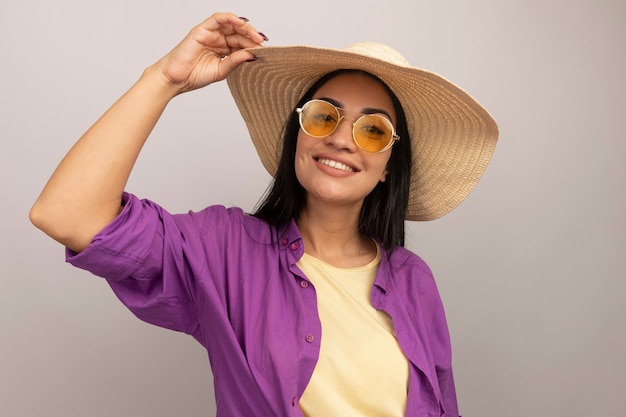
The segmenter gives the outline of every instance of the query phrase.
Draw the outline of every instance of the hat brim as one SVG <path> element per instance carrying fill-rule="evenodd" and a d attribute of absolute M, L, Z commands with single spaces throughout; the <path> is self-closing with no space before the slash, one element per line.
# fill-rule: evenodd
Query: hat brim
<path fill-rule="evenodd" d="M 401 65 L 351 51 L 306 46 L 259 47 L 253 50 L 258 60 L 241 65 L 227 77 L 227 81 L 234 99 L 248 128 L 253 143 L 264 167 L 273 177 L 277 170 L 285 124 L 304 93 L 322 76 L 337 69 L 356 69 L 366 71 L 380 78 L 396 95 L 402 105 L 411 137 L 413 166 L 406 220 L 431 220 L 443 216 L 463 201 L 475 186 L 485 170 L 494 151 L 498 135 L 498 125 L 488 112 L 464 90 L 435 73 L 406 65 Z"/>

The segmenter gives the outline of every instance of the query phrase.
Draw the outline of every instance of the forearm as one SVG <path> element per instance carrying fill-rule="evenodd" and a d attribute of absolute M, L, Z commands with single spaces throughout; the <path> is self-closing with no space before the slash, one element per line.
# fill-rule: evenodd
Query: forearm
<path fill-rule="evenodd" d="M 151 67 L 147 69 L 137 83 L 112 106 L 76 143 L 58 166 L 33 207 L 30 215 L 33 223 L 54 239 L 76 251 L 84 249 L 91 241 L 93 237 L 119 213 L 121 196 L 135 162 L 145 142 L 168 103 L 177 93 L 174 87 L 165 80 L 158 71 Z"/>
<path fill-rule="evenodd" d="M 243 19 L 231 13 L 216 13 L 197 26 L 171 51 L 154 65 L 146 70 L 138 82 L 103 115 L 79 140 L 65 157 L 52 176 L 31 210 L 30 216 L 33 223 L 57 241 L 78 252 L 88 246 L 95 235 L 119 214 L 123 189 L 141 149 L 169 101 L 179 93 L 196 89 L 224 79 L 239 65 L 255 56 L 245 49 L 259 47 L 266 38 Z"/>

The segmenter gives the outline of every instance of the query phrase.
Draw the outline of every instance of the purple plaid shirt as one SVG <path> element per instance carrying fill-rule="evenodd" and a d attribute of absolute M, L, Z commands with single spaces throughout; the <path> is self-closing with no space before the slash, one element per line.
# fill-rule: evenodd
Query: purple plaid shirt
<path fill-rule="evenodd" d="M 235 208 L 213 206 L 196 213 L 172 215 L 154 203 L 125 193 L 123 213 L 95 237 L 89 248 L 78 254 L 67 251 L 67 262 L 106 278 L 121 301 L 140 319 L 156 325 L 190 334 L 207 349 L 213 372 L 218 417 L 283 416 L 302 416 L 298 402 L 312 374 L 319 355 L 322 330 L 317 311 L 315 288 L 295 264 L 303 254 L 302 238 L 294 222 L 287 227 L 278 229 Z M 410 375 L 406 415 L 424 417 L 436 416 L 459 417 L 451 366 L 450 340 L 442 304 L 430 269 L 418 256 L 403 248 L 396 248 L 390 255 L 383 250 L 379 271 L 372 290 L 371 300 L 374 307 L 387 313 L 393 321 L 396 337 L 410 364 Z"/>

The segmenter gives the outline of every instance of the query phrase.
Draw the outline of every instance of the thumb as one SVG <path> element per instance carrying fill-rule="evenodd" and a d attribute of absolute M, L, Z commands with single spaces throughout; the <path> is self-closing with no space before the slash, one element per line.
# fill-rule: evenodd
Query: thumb
<path fill-rule="evenodd" d="M 224 58 L 220 64 L 220 78 L 224 79 L 233 71 L 240 65 L 245 65 L 245 63 L 254 61 L 257 59 L 253 52 L 249 50 L 239 50 L 231 54 Z"/>

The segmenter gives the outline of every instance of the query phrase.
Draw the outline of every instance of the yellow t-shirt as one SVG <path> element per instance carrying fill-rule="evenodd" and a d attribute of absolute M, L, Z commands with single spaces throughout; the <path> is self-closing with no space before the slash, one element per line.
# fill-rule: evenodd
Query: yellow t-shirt
<path fill-rule="evenodd" d="M 380 262 L 380 252 L 371 263 L 361 267 L 344 269 L 335 267 L 305 253 L 297 264 L 315 286 L 318 308 L 322 329 L 320 356 L 310 381 L 299 403 L 301 409 L 306 417 L 355 417 L 372 416 L 397 417 L 404 416 L 408 391 L 409 365 L 395 337 L 390 316 L 373 308 L 370 299 L 371 290 Z"/>

